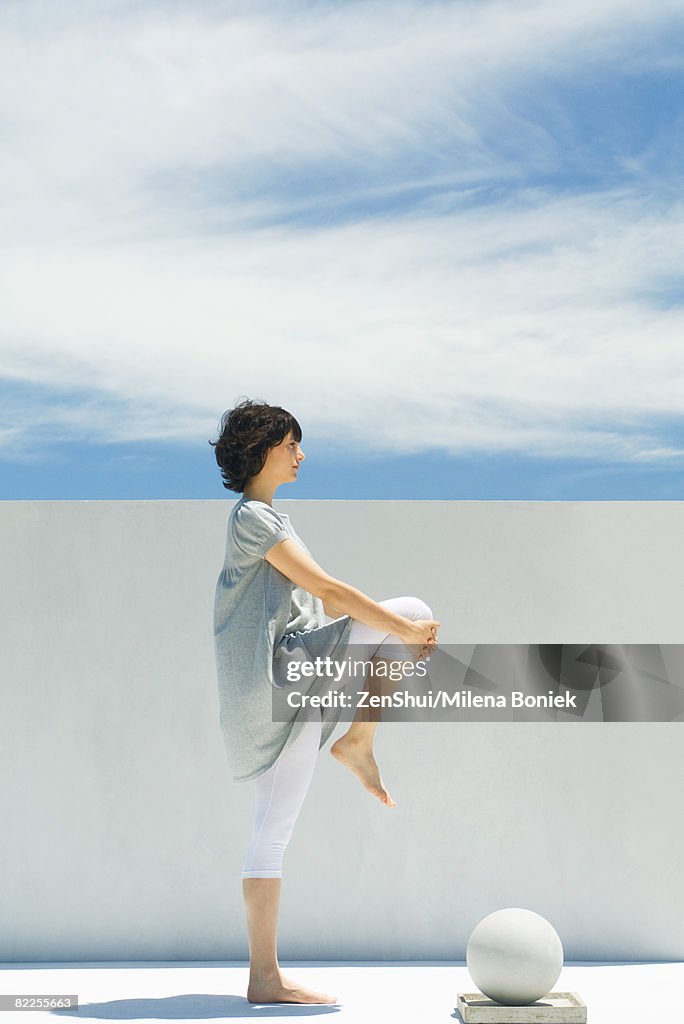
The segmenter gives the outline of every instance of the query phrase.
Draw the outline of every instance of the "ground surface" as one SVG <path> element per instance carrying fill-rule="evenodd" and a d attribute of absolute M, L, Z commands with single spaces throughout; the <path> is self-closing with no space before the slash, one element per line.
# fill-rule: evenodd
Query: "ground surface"
<path fill-rule="evenodd" d="M 281 1004 L 261 1006 L 248 1003 L 245 997 L 248 972 L 246 964 L 231 962 L 34 964 L 0 964 L 0 992 L 4 994 L 78 994 L 80 1011 L 1 1011 L 1 1024 L 47 1024 L 55 1019 L 135 1022 L 164 1021 L 218 1021 L 234 1018 L 286 1018 L 290 1021 L 334 1019 L 342 1024 L 426 1024 L 461 1020 L 455 1009 L 457 993 L 474 991 L 464 962 L 342 962 L 280 961 L 284 974 L 318 991 L 338 996 L 338 1005 L 293 1006 Z M 567 963 L 553 991 L 574 991 L 588 1004 L 587 1024 L 654 1024 L 658 1021 L 684 1020 L 684 963 L 660 964 Z"/>

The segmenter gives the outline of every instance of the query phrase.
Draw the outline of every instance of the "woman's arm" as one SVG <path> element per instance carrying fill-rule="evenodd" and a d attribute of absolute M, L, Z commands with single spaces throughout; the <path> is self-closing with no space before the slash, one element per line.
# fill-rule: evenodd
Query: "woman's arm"
<path fill-rule="evenodd" d="M 329 601 L 327 602 L 323 601 L 324 610 L 327 617 L 334 619 L 341 617 L 344 613 L 340 610 L 331 605 Z"/>
<path fill-rule="evenodd" d="M 296 584 L 321 599 L 326 607 L 334 608 L 338 613 L 337 617 L 345 614 L 371 627 L 394 634 L 413 643 L 419 643 L 418 634 L 427 636 L 430 632 L 424 623 L 418 624 L 385 608 L 354 587 L 329 575 L 292 539 L 286 539 L 271 546 L 264 556 L 274 567 Z M 430 627 L 440 625 L 436 620 L 427 620 Z"/>

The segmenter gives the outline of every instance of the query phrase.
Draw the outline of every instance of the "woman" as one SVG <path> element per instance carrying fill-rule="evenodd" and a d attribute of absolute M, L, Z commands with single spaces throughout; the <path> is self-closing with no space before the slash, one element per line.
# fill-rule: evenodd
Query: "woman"
<path fill-rule="evenodd" d="M 214 628 L 222 733 L 235 782 L 254 781 L 256 792 L 256 814 L 241 877 L 249 937 L 250 971 L 247 998 L 250 1002 L 335 1003 L 337 998 L 305 988 L 280 974 L 276 944 L 283 856 L 313 774 L 317 754 L 338 723 L 342 709 L 295 710 L 289 721 L 273 721 L 272 688 L 285 685 L 288 661 L 329 657 L 344 662 L 348 647 L 356 660 L 407 659 L 407 649 L 419 659 L 435 649 L 438 625 L 429 607 L 417 597 L 402 597 L 376 602 L 352 586 L 326 573 L 315 561 L 285 515 L 274 510 L 271 503 L 277 486 L 295 481 L 304 456 L 299 444 L 303 434 L 295 418 L 281 407 L 245 400 L 223 415 L 219 441 L 212 442 L 225 487 L 243 495 L 228 515 L 225 562 L 215 587 Z M 376 722 L 361 720 L 359 713 L 346 732 L 331 746 L 330 753 L 354 773 L 368 791 L 388 807 L 396 806 L 384 785 L 372 751 Z M 331 681 L 323 675 L 302 680 L 300 688 L 313 695 L 329 692 Z"/>

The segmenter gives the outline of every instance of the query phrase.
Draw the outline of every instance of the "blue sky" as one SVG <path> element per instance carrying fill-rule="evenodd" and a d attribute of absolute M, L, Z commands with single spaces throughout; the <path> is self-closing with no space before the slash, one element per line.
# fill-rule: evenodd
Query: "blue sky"
<path fill-rule="evenodd" d="M 236 498 L 223 488 L 211 447 L 222 413 L 245 395 L 291 408 L 303 426 L 306 461 L 297 484 L 279 489 L 277 498 L 684 499 L 683 131 L 684 11 L 680 3 L 642 0 L 589 2 L 277 3 L 10 0 L 0 8 L 0 61 L 6 84 L 0 95 L 0 238 L 0 499 Z"/>

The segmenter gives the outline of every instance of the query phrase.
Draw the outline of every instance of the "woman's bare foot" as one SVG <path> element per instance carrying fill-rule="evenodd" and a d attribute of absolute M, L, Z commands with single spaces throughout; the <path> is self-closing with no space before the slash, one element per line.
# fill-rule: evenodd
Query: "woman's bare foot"
<path fill-rule="evenodd" d="M 247 1001 L 254 1003 L 272 1003 L 279 1002 L 309 1004 L 329 1004 L 337 1002 L 337 998 L 329 995 L 311 990 L 279 974 L 274 979 L 255 981 L 250 980 L 247 992 Z"/>
<path fill-rule="evenodd" d="M 330 752 L 339 762 L 353 771 L 369 791 L 388 807 L 395 807 L 396 804 L 387 791 L 382 781 L 379 770 L 371 749 L 364 742 L 342 736 L 330 747 Z"/>

